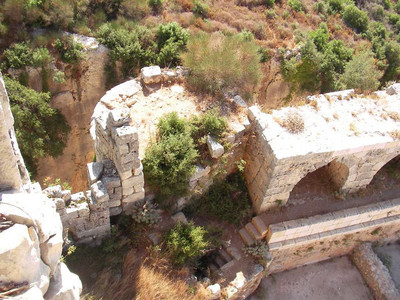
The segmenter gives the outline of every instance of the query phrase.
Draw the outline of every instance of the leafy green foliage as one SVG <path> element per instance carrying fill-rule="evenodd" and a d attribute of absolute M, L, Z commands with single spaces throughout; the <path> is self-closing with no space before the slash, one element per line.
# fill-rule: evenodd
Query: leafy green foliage
<path fill-rule="evenodd" d="M 377 89 L 379 85 L 379 78 L 381 77 L 382 73 L 378 71 L 375 65 L 375 62 L 370 53 L 366 52 L 362 52 L 355 55 L 351 61 L 346 65 L 345 70 L 343 74 L 340 79 L 341 84 L 346 88 L 353 88 L 362 91 L 372 91 Z"/>
<path fill-rule="evenodd" d="M 164 117 L 159 124 L 159 132 L 157 141 L 148 148 L 143 163 L 144 170 L 147 182 L 160 195 L 164 197 L 181 195 L 187 191 L 189 178 L 193 173 L 195 169 L 195 163 L 198 156 L 193 140 L 189 134 L 187 121 L 177 119 L 176 114 L 172 113 Z"/>
<path fill-rule="evenodd" d="M 366 31 L 368 27 L 368 18 L 367 13 L 361 10 L 354 5 L 347 5 L 344 10 L 343 15 L 343 19 L 347 26 L 348 26 L 361 33 Z"/>
<path fill-rule="evenodd" d="M 180 266 L 193 261 L 201 256 L 205 251 L 209 245 L 209 243 L 206 239 L 207 232 L 204 228 L 200 226 L 195 226 L 191 221 L 187 226 L 179 222 L 172 229 L 168 231 L 164 238 L 167 250 L 174 264 Z"/>
<path fill-rule="evenodd" d="M 218 139 L 222 137 L 223 133 L 227 130 L 227 122 L 226 118 L 219 116 L 219 109 L 212 109 L 198 116 L 193 117 L 191 121 L 191 133 L 195 140 L 202 138 L 208 135 L 210 135 Z"/>
<path fill-rule="evenodd" d="M 5 50 L 3 54 L 4 60 L 2 65 L 3 69 L 13 68 L 16 69 L 21 69 L 30 66 L 37 67 L 41 66 L 45 66 L 51 59 L 49 51 L 45 48 L 41 48 L 33 49 L 26 41 L 21 43 L 17 43 L 13 45 L 9 48 Z"/>
<path fill-rule="evenodd" d="M 36 159 L 48 155 L 55 157 L 61 154 L 66 145 L 68 134 L 70 129 L 64 117 L 56 110 L 49 106 L 50 96 L 48 93 L 39 93 L 22 85 L 15 80 L 5 77 L 4 80 L 9 95 L 12 113 L 15 119 L 15 130 L 20 149 L 29 170 L 33 173 L 35 172 L 35 163 Z"/>
<path fill-rule="evenodd" d="M 173 22 L 165 25 L 161 24 L 159 25 L 157 34 L 158 56 L 157 61 L 159 65 L 164 66 L 176 66 L 180 61 L 179 57 L 182 50 L 184 50 L 189 36 L 186 30 L 181 27 L 177 22 Z"/>
<path fill-rule="evenodd" d="M 328 42 L 329 38 L 329 31 L 327 26 L 326 23 L 322 23 L 318 26 L 320 27 L 314 31 L 311 31 L 309 34 L 310 37 L 317 48 L 318 51 L 323 51 L 325 48 Z"/>
<path fill-rule="evenodd" d="M 66 37 L 68 38 L 57 39 L 54 44 L 55 49 L 57 50 L 63 62 L 71 64 L 78 63 L 83 57 L 83 51 L 82 53 L 83 46 L 81 43 L 77 42 L 71 37 Z"/>
<path fill-rule="evenodd" d="M 188 51 L 182 55 L 183 64 L 191 70 L 188 80 L 191 87 L 197 91 L 210 93 L 214 95 L 223 93 L 224 91 L 235 90 L 240 94 L 246 98 L 250 97 L 261 76 L 260 59 L 258 51 L 258 46 L 252 41 L 244 41 L 241 36 L 236 35 L 232 36 L 225 36 L 221 33 L 207 34 L 203 33 L 189 37 L 187 47 Z"/>
<path fill-rule="evenodd" d="M 241 173 L 235 173 L 230 175 L 224 180 L 219 180 L 212 185 L 207 193 L 197 200 L 195 200 L 185 209 L 185 213 L 189 215 L 195 215 L 212 216 L 224 221 L 237 225 L 243 225 L 251 215 L 251 206 L 245 183 Z"/>
<path fill-rule="evenodd" d="M 305 9 L 303 4 L 301 0 L 288 0 L 288 4 L 293 10 L 297 12 L 301 12 Z"/>
<path fill-rule="evenodd" d="M 148 2 L 154 13 L 157 13 L 161 11 L 163 3 L 163 0 L 148 0 Z"/>
<path fill-rule="evenodd" d="M 201 1 L 196 0 L 192 9 L 192 12 L 197 16 L 203 18 L 207 18 L 209 14 L 209 6 Z"/>

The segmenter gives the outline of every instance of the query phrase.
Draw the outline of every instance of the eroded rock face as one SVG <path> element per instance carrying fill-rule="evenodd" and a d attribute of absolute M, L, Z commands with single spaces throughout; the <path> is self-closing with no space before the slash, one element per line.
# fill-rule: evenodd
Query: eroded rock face
<path fill-rule="evenodd" d="M 59 214 L 56 213 L 56 205 L 44 195 L 39 193 L 35 194 L 17 193 L 13 194 L 0 194 L 0 214 L 4 217 L 1 222 L 7 221 L 8 227 L 0 232 L 0 286 L 10 286 L 17 285 L 25 288 L 23 293 L 16 295 L 12 295 L 11 299 L 43 299 L 43 295 L 51 291 L 56 296 L 48 299 L 78 299 L 82 286 L 78 276 L 71 273 L 66 266 L 60 263 L 63 241 L 62 234 L 63 230 Z"/>

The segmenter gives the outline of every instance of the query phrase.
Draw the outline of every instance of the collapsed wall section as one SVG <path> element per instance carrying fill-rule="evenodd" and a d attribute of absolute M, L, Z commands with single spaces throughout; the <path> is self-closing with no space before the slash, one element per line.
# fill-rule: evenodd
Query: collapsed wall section
<path fill-rule="evenodd" d="M 325 166 L 332 183 L 343 192 L 354 192 L 368 185 L 376 173 L 389 161 L 400 154 L 400 143 L 395 134 L 400 131 L 400 84 L 396 84 L 385 91 L 375 93 L 375 96 L 370 98 L 353 95 L 353 91 L 345 91 L 308 98 L 311 104 L 296 108 L 285 108 L 268 114 L 261 112 L 255 105 L 249 109 L 249 118 L 252 124 L 254 134 L 248 143 L 245 159 L 247 161 L 245 173 L 246 180 L 255 210 L 259 214 L 271 208 L 286 204 L 295 185 L 309 173 Z"/>

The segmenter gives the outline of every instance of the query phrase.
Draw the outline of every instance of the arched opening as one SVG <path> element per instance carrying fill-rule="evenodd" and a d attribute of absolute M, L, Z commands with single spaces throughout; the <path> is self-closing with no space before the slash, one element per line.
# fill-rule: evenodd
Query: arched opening
<path fill-rule="evenodd" d="M 371 190 L 371 192 L 376 190 L 387 191 L 400 186 L 400 154 L 390 160 L 382 166 L 372 179 L 370 183 L 367 187 L 367 190 Z"/>
<path fill-rule="evenodd" d="M 297 183 L 292 190 L 288 201 L 288 205 L 304 204 L 308 199 L 317 199 L 322 197 L 327 198 L 337 196 L 340 189 L 343 186 L 347 179 L 349 174 L 349 167 L 335 160 L 321 167 L 314 171 L 310 172 Z"/>

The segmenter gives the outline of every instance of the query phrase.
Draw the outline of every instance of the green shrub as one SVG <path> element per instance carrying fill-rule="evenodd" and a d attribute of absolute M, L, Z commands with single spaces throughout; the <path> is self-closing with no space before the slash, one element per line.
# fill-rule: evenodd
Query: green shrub
<path fill-rule="evenodd" d="M 374 5 L 371 9 L 370 13 L 371 13 L 372 18 L 378 21 L 382 21 L 384 17 L 385 13 L 384 8 L 380 5 Z"/>
<path fill-rule="evenodd" d="M 62 71 L 57 70 L 54 75 L 53 77 L 53 81 L 60 84 L 64 83 L 66 79 L 65 78 L 65 73 Z"/>
<path fill-rule="evenodd" d="M 148 0 L 149 5 L 152 9 L 154 13 L 158 13 L 162 10 L 163 0 Z"/>
<path fill-rule="evenodd" d="M 400 15 L 399 15 L 396 13 L 389 13 L 388 17 L 389 23 L 391 23 L 393 25 L 397 23 L 400 19 Z"/>
<path fill-rule="evenodd" d="M 205 136 L 210 135 L 218 139 L 222 137 L 225 132 L 227 128 L 227 122 L 226 118 L 219 116 L 219 109 L 211 109 L 204 113 L 199 116 L 194 116 L 191 121 L 191 133 L 195 141 L 197 141 Z"/>
<path fill-rule="evenodd" d="M 159 127 L 158 140 L 147 149 L 143 164 L 144 172 L 146 176 L 147 183 L 162 197 L 177 196 L 184 194 L 188 188 L 188 181 L 195 169 L 195 163 L 198 155 L 192 138 L 187 131 L 188 125 L 182 123 L 187 121 L 176 119 L 176 114 L 169 114 L 160 120 Z"/>
<path fill-rule="evenodd" d="M 395 11 L 398 13 L 400 13 L 400 0 L 398 0 L 394 7 Z"/>
<path fill-rule="evenodd" d="M 267 7 L 273 7 L 275 4 L 275 0 L 265 0 L 265 2 L 264 2 Z"/>
<path fill-rule="evenodd" d="M 169 67 L 178 65 L 180 62 L 180 55 L 183 50 L 185 50 L 186 44 L 189 36 L 186 30 L 181 27 L 177 22 L 173 22 L 171 23 L 167 23 L 166 25 L 160 24 L 158 28 L 157 35 L 158 54 L 157 63 L 162 66 L 167 66 Z"/>
<path fill-rule="evenodd" d="M 66 144 L 70 128 L 63 115 L 49 106 L 50 96 L 48 93 L 39 93 L 22 85 L 15 80 L 5 77 L 4 80 L 10 100 L 11 110 L 15 119 L 14 123 L 16 134 L 20 149 L 29 170 L 34 176 L 35 170 L 36 160 L 47 155 L 54 157 L 61 155 Z"/>
<path fill-rule="evenodd" d="M 258 47 L 254 41 L 245 41 L 239 36 L 225 36 L 221 33 L 207 34 L 203 33 L 190 37 L 187 46 L 187 52 L 182 55 L 182 61 L 185 66 L 190 68 L 190 74 L 188 80 L 191 87 L 197 91 L 210 93 L 214 95 L 221 94 L 225 91 L 234 90 L 246 98 L 249 98 L 253 90 L 261 77 L 260 58 L 258 51 Z"/>
<path fill-rule="evenodd" d="M 9 48 L 4 51 L 3 55 L 4 59 L 3 64 L 3 69 L 13 68 L 16 69 L 21 69 L 30 66 L 36 67 L 43 66 L 47 65 L 51 60 L 51 56 L 49 52 L 46 48 L 38 48 L 34 50 L 26 41 L 21 43 L 17 43 L 13 45 Z"/>
<path fill-rule="evenodd" d="M 161 219 L 160 211 L 156 209 L 156 205 L 155 205 L 149 201 L 145 201 L 144 203 L 140 201 L 134 204 L 132 211 L 132 219 L 137 223 L 143 223 L 149 225 L 154 225 L 160 221 Z"/>
<path fill-rule="evenodd" d="M 311 31 L 309 34 L 310 37 L 317 48 L 318 51 L 323 51 L 327 44 L 329 39 L 329 31 L 327 26 L 326 23 L 322 23 L 318 26 L 320 27 L 314 31 Z"/>
<path fill-rule="evenodd" d="M 383 74 L 379 71 L 378 71 L 375 65 L 375 62 L 370 53 L 366 52 L 362 52 L 355 55 L 351 61 L 346 65 L 345 70 L 343 74 L 340 79 L 341 83 L 343 87 L 348 89 L 353 88 L 358 90 L 367 92 L 376 90 L 379 86 L 379 79 Z"/>
<path fill-rule="evenodd" d="M 288 0 L 288 4 L 294 11 L 299 12 L 300 12 L 304 11 L 304 6 L 301 0 Z"/>
<path fill-rule="evenodd" d="M 207 4 L 200 1 L 196 0 L 192 9 L 192 11 L 197 17 L 206 18 L 209 16 L 209 7 Z"/>
<path fill-rule="evenodd" d="M 271 57 L 271 52 L 270 54 L 271 50 L 269 48 L 259 47 L 258 52 L 260 56 L 260 62 L 263 63 L 268 62 Z"/>
<path fill-rule="evenodd" d="M 57 50 L 60 55 L 62 61 L 66 63 L 72 64 L 77 63 L 83 58 L 83 46 L 81 43 L 77 42 L 71 37 L 66 37 L 68 38 L 57 39 L 54 44 L 55 49 Z"/>
<path fill-rule="evenodd" d="M 385 44 L 384 49 L 384 53 L 387 63 L 387 68 L 381 80 L 382 84 L 396 79 L 398 75 L 399 71 L 400 63 L 400 45 L 394 41 L 390 41 Z"/>
<path fill-rule="evenodd" d="M 174 264 L 180 266 L 193 261 L 201 256 L 205 253 L 205 251 L 209 245 L 209 243 L 206 239 L 207 232 L 204 228 L 200 226 L 195 226 L 191 221 L 187 226 L 179 222 L 170 230 L 167 233 L 164 237 L 167 252 L 170 256 Z"/>
<path fill-rule="evenodd" d="M 195 200 L 184 210 L 187 215 L 195 215 L 212 216 L 224 221 L 237 225 L 242 225 L 247 222 L 252 213 L 251 208 L 250 201 L 245 183 L 242 174 L 237 172 L 230 175 L 224 180 L 217 180 L 210 188 L 208 192 L 199 199 Z"/>
<path fill-rule="evenodd" d="M 348 26 L 361 33 L 366 31 L 368 27 L 368 18 L 367 13 L 359 9 L 354 5 L 349 5 L 345 7 L 343 14 L 343 19 L 347 26 Z"/>
<path fill-rule="evenodd" d="M 346 5 L 349 5 L 354 4 L 354 1 L 350 0 L 327 0 L 328 10 L 329 13 L 332 14 L 337 14 L 337 13 L 341 14 L 343 11 Z"/>
<path fill-rule="evenodd" d="M 382 2 L 385 9 L 388 10 L 391 8 L 391 4 L 392 5 L 390 0 L 383 0 Z"/>

